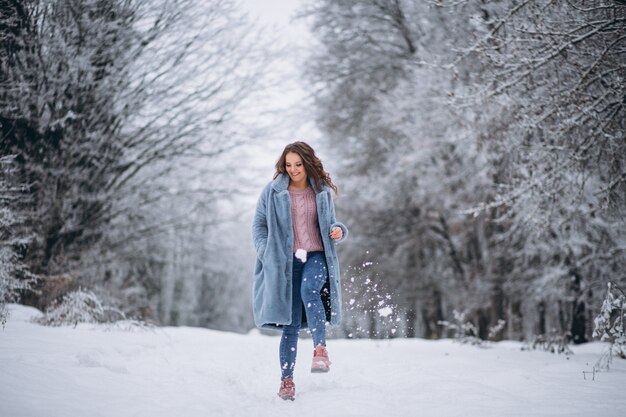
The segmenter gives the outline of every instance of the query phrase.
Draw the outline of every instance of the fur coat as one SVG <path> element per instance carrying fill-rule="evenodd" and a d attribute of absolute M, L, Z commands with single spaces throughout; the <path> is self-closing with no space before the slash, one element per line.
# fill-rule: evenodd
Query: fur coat
<path fill-rule="evenodd" d="M 288 190 L 289 178 L 287 174 L 281 174 L 264 188 L 258 200 L 253 225 L 253 240 L 256 251 L 256 263 L 254 273 L 253 296 L 253 310 L 255 325 L 260 328 L 280 329 L 284 325 L 291 324 L 292 314 L 292 279 L 294 234 L 292 220 L 290 195 Z M 322 292 L 322 298 L 326 311 L 326 318 L 333 326 L 341 323 L 341 289 L 339 264 L 335 246 L 339 242 L 345 240 L 349 233 L 345 225 L 336 221 L 334 206 L 329 187 L 324 185 L 320 190 L 313 187 L 316 193 L 316 203 L 319 226 L 327 264 L 328 275 L 326 284 Z M 339 241 L 332 240 L 328 235 L 335 226 L 342 228 L 343 236 Z M 302 327 L 306 326 L 306 317 L 304 313 Z"/>

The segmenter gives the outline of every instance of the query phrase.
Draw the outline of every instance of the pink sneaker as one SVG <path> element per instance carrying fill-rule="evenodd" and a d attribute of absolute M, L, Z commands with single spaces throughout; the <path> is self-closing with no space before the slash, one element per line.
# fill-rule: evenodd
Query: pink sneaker
<path fill-rule="evenodd" d="M 312 373 L 322 373 L 329 372 L 331 363 L 328 356 L 328 353 L 325 346 L 319 345 L 315 348 L 314 352 L 311 370 Z"/>
<path fill-rule="evenodd" d="M 292 378 L 287 378 L 281 381 L 280 390 L 279 388 L 278 396 L 284 400 L 291 400 L 291 401 L 295 400 L 295 385 Z"/>

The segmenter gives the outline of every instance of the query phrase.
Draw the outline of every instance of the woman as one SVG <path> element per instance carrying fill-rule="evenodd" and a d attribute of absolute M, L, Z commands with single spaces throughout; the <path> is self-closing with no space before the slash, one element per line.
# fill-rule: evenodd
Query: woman
<path fill-rule="evenodd" d="M 335 244 L 345 239 L 349 233 L 346 226 L 336 221 L 330 188 L 336 193 L 337 189 L 312 148 L 304 142 L 296 142 L 286 146 L 276 165 L 274 179 L 263 190 L 258 201 L 253 227 L 253 238 L 257 256 L 254 276 L 253 301 L 254 320 L 257 327 L 282 330 L 279 352 L 281 372 L 281 384 L 278 395 L 285 400 L 295 400 L 295 387 L 293 380 L 299 330 L 308 326 L 312 335 L 314 350 L 311 372 L 328 372 L 331 363 L 326 349 L 325 328 L 326 321 L 336 326 L 341 320 L 341 292 L 339 267 Z"/>

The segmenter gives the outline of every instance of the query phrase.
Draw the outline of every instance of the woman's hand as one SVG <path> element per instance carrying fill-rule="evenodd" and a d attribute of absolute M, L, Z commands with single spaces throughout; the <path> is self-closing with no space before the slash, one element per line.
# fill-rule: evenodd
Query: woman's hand
<path fill-rule="evenodd" d="M 330 234 L 328 235 L 334 240 L 339 240 L 342 238 L 343 234 L 343 232 L 341 228 L 339 227 L 333 227 Z"/>

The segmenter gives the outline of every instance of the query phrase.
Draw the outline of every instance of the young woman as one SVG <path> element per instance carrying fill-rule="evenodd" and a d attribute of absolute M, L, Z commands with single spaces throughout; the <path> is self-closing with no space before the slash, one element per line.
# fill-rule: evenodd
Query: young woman
<path fill-rule="evenodd" d="M 341 294 L 339 264 L 334 244 L 346 239 L 348 232 L 346 226 L 336 220 L 330 188 L 336 193 L 337 189 L 312 148 L 304 142 L 295 142 L 286 146 L 276 165 L 274 179 L 262 191 L 257 206 L 253 226 L 253 238 L 257 256 L 254 275 L 253 298 L 254 323 L 259 327 L 282 330 L 279 352 L 281 375 L 281 383 L 278 395 L 285 400 L 295 400 L 295 388 L 293 377 L 297 351 L 298 334 L 301 328 L 308 327 L 312 336 L 314 349 L 311 372 L 328 372 L 331 363 L 326 349 L 325 328 L 326 321 L 336 326 L 341 320 Z"/>

